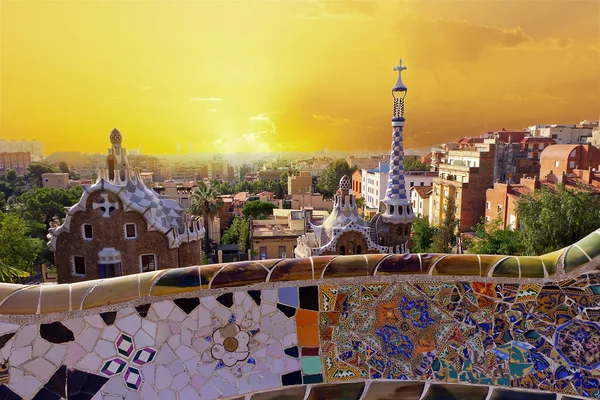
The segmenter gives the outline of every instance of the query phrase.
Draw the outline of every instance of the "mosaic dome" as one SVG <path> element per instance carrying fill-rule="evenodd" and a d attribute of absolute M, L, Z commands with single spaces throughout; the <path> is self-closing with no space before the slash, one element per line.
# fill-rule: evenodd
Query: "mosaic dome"
<path fill-rule="evenodd" d="M 122 135 L 118 129 L 116 128 L 114 128 L 111 132 L 109 138 L 110 138 L 110 142 L 114 145 L 116 144 L 120 145 L 122 142 Z"/>
<path fill-rule="evenodd" d="M 339 186 L 340 190 L 345 191 L 349 191 L 351 187 L 351 183 L 350 178 L 346 175 L 345 175 L 340 179 Z"/>

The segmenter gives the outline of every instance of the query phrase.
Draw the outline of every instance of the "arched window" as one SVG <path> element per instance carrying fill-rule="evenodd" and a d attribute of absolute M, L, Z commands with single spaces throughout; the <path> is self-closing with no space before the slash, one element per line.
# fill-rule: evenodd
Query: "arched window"
<path fill-rule="evenodd" d="M 403 206 L 399 206 L 398 211 L 399 209 L 399 215 L 402 215 L 403 213 Z"/>
<path fill-rule="evenodd" d="M 356 252 L 356 254 L 362 254 L 362 252 L 361 245 L 357 245 Z"/>
<path fill-rule="evenodd" d="M 392 204 L 390 207 L 390 214 L 394 214 L 394 207 Z"/>
<path fill-rule="evenodd" d="M 109 180 L 114 180 L 115 178 L 115 161 L 113 157 L 109 157 L 107 160 L 109 177 Z"/>
<path fill-rule="evenodd" d="M 340 246 L 340 255 L 345 255 L 345 246 Z"/>

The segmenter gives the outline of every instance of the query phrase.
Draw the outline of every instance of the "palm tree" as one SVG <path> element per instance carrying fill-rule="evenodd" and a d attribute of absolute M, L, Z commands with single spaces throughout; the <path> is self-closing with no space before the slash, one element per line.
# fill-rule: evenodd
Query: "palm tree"
<path fill-rule="evenodd" d="M 210 254 L 209 231 L 209 221 L 223 208 L 224 204 L 220 195 L 213 186 L 200 182 L 199 181 L 197 189 L 192 194 L 189 212 L 194 215 L 203 217 L 205 232 L 205 241 L 204 239 L 205 254 Z"/>

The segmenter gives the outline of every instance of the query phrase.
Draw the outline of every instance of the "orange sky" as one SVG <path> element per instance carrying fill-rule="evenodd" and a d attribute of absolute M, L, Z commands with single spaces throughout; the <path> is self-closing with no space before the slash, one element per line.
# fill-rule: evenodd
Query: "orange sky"
<path fill-rule="evenodd" d="M 556 1 L 432 0 L 398 1 L 207 1 L 44 1 L 2 0 L 1 4 L 0 139 L 43 139 L 46 153 L 57 151 L 105 152 L 110 130 L 116 126 L 124 133 L 124 146 L 133 150 L 142 146 L 144 153 L 175 153 L 178 143 L 185 154 L 191 145 L 194 152 L 291 151 L 386 149 L 390 146 L 391 89 L 396 79 L 394 68 L 401 56 L 408 67 L 403 76 L 408 88 L 405 137 L 407 147 L 423 147 L 464 135 L 477 135 L 486 130 L 517 129 L 536 123 L 572 123 L 600 117 L 600 1 Z"/>

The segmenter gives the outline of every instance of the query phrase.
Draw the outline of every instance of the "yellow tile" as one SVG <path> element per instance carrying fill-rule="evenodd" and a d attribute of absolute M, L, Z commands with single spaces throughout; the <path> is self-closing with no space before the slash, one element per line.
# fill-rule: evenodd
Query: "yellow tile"
<path fill-rule="evenodd" d="M 151 296 L 158 296 L 183 293 L 195 291 L 201 289 L 200 282 L 199 269 L 196 265 L 195 267 L 177 268 L 167 270 L 167 272 L 158 277 L 154 285 L 151 290 Z"/>
<path fill-rule="evenodd" d="M 18 290 L 22 289 L 23 285 L 14 284 L 6 283 L 0 283 L 0 302 L 9 295 L 13 293 Z"/>
<path fill-rule="evenodd" d="M 135 300 L 139 298 L 138 291 L 138 284 L 137 275 L 129 275 L 121 277 L 105 279 L 101 281 L 92 291 L 87 294 L 83 300 L 83 304 L 82 309 L 88 309 Z"/>
<path fill-rule="evenodd" d="M 80 310 L 82 306 L 85 296 L 89 290 L 100 282 L 100 280 L 91 280 L 89 281 L 79 282 L 70 284 L 71 290 L 71 310 Z"/>
<path fill-rule="evenodd" d="M 152 285 L 156 279 L 164 270 L 158 270 L 140 274 L 138 275 L 140 281 L 139 285 L 141 297 L 150 296 L 150 289 Z"/>
<path fill-rule="evenodd" d="M 40 285 L 33 285 L 31 286 L 24 286 L 24 289 L 13 293 L 12 295 L 8 296 L 0 308 L 0 314 L 25 315 L 35 315 L 37 312 L 39 302 L 40 290 Z"/>
<path fill-rule="evenodd" d="M 58 312 L 69 311 L 69 285 L 61 284 L 59 285 L 41 285 L 40 312 L 42 314 Z"/>

